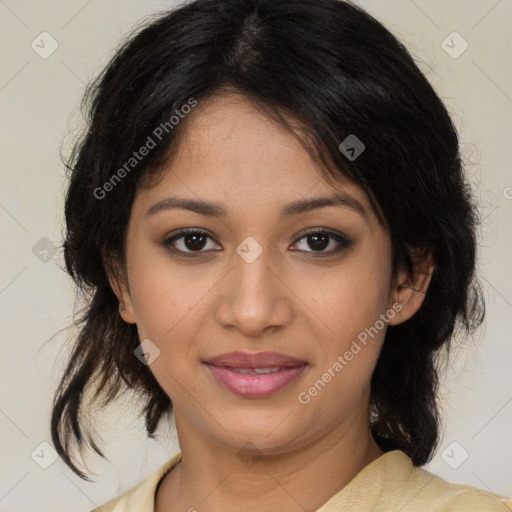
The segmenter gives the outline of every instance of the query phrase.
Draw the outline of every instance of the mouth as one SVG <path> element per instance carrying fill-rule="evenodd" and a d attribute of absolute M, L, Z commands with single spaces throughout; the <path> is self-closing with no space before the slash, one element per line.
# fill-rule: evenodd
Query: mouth
<path fill-rule="evenodd" d="M 259 352 L 254 353 L 244 352 L 230 352 L 213 358 L 204 362 L 214 379 L 223 387 L 234 394 L 247 398 L 260 398 L 272 395 L 288 386 L 297 379 L 308 366 L 307 362 L 287 355 L 274 352 Z"/>

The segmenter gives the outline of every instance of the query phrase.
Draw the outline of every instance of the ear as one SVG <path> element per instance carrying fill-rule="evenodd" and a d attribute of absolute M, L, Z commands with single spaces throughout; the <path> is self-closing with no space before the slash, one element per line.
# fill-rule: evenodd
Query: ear
<path fill-rule="evenodd" d="M 119 313 L 123 320 L 128 323 L 136 323 L 135 320 L 134 310 L 129 288 L 126 272 L 121 266 L 118 259 L 110 254 L 103 253 L 102 258 L 106 274 L 110 285 L 119 302 Z"/>
<path fill-rule="evenodd" d="M 420 308 L 425 298 L 435 266 L 432 253 L 424 250 L 416 250 L 412 249 L 411 253 L 413 264 L 413 277 L 408 276 L 405 270 L 399 272 L 394 288 L 391 294 L 391 299 L 390 306 L 393 304 L 400 304 L 401 310 L 394 308 L 397 313 L 394 317 L 389 319 L 388 325 L 396 325 L 406 321 L 414 315 Z"/>

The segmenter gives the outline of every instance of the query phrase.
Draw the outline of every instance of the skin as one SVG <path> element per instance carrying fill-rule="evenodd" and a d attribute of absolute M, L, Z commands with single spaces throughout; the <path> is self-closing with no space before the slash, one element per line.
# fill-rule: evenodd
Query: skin
<path fill-rule="evenodd" d="M 418 272 L 408 283 L 404 272 L 392 280 L 390 235 L 376 218 L 362 189 L 345 181 L 325 182 L 311 158 L 294 136 L 258 111 L 242 95 L 216 96 L 190 113 L 178 151 L 157 183 L 137 191 L 129 221 L 126 250 L 126 279 L 110 281 L 125 309 L 121 316 L 127 322 L 136 323 L 141 340 L 149 338 L 161 351 L 149 368 L 172 401 L 183 460 L 165 477 L 156 496 L 155 510 L 214 512 L 277 510 L 285 512 L 316 510 L 383 453 L 371 436 L 368 417 L 371 375 L 382 347 L 386 326 L 306 405 L 296 398 L 323 375 L 364 329 L 374 325 L 380 316 L 399 302 L 401 309 L 388 324 L 402 323 L 416 312 L 422 301 L 429 281 L 428 272 Z M 308 362 L 306 370 L 290 386 L 266 398 L 244 398 L 231 393 L 214 380 L 203 361 L 220 354 L 234 350 L 282 352 Z M 327 206 L 281 219 L 280 210 L 293 201 L 341 193 L 360 203 L 365 213 L 346 206 Z M 154 205 L 170 196 L 218 202 L 228 211 L 224 217 L 214 218 L 183 209 L 163 209 L 148 215 Z M 197 257 L 187 257 L 195 247 L 182 237 L 166 248 L 163 242 L 179 228 L 198 228 L 208 233 Z M 339 245 L 331 236 L 322 249 L 303 233 L 313 227 L 346 235 L 353 244 L 325 257 Z M 248 235 L 262 247 L 262 253 L 249 264 L 235 250 Z M 172 252 L 171 247 L 186 252 L 184 257 Z"/>

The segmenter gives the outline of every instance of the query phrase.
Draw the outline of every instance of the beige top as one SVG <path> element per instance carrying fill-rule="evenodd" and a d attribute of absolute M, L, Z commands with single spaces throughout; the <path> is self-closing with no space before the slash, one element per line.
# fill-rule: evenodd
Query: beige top
<path fill-rule="evenodd" d="M 413 465 L 409 457 L 399 450 L 395 450 L 386 453 L 361 470 L 354 479 L 315 512 L 398 512 L 512 512 L 512 499 L 470 486 L 451 484 L 427 471 Z M 166 473 L 181 461 L 181 451 L 140 483 L 104 505 L 90 512 L 154 512 L 154 502 L 157 486 Z"/>

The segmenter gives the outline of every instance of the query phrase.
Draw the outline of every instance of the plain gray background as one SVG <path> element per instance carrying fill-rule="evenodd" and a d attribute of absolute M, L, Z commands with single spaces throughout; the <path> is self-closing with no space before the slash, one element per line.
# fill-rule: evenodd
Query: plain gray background
<path fill-rule="evenodd" d="M 0 372 L 0 511 L 75 512 L 90 510 L 138 482 L 177 452 L 176 440 L 163 431 L 158 441 L 147 441 L 130 396 L 107 412 L 98 428 L 107 444 L 111 464 L 91 457 L 89 467 L 98 473 L 98 483 L 84 483 L 58 459 L 53 462 L 50 439 L 49 422 L 52 396 L 67 354 L 62 334 L 47 343 L 51 336 L 71 322 L 75 292 L 61 268 L 62 210 L 65 182 L 59 149 L 68 150 L 82 124 L 77 107 L 86 83 L 105 65 L 122 36 L 145 16 L 176 5 L 171 1 L 97 0 L 49 1 L 0 0 L 1 67 L 0 71 L 1 161 L 0 213 L 2 248 L 0 287 L 2 354 Z M 512 162 L 512 69 L 511 51 L 512 2 L 508 0 L 362 0 L 358 2 L 404 42 L 447 105 L 460 132 L 463 153 L 468 161 L 467 172 L 480 205 L 483 224 L 480 230 L 480 271 L 487 301 L 487 320 L 474 342 L 454 351 L 451 366 L 442 378 L 441 395 L 445 433 L 437 453 L 427 469 L 452 482 L 464 483 L 512 496 L 512 378 L 510 370 L 511 349 L 512 283 L 511 272 Z"/>

